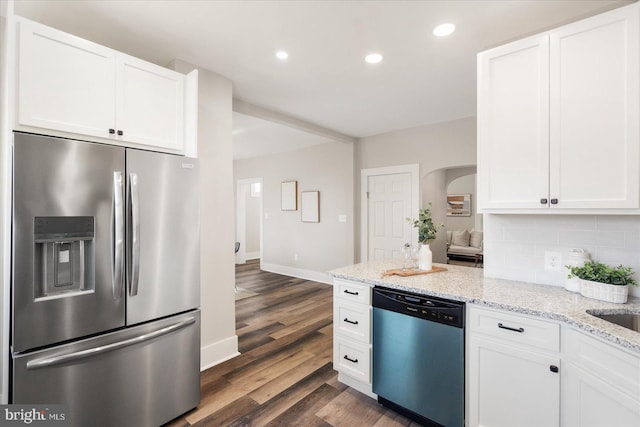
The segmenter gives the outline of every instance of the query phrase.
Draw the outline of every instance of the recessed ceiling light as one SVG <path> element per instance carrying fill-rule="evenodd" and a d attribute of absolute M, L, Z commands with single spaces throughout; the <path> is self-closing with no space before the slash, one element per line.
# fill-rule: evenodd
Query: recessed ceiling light
<path fill-rule="evenodd" d="M 444 23 L 434 28 L 433 33 L 435 36 L 439 37 L 443 37 L 447 36 L 451 34 L 455 31 L 455 25 L 450 23 Z"/>
<path fill-rule="evenodd" d="M 276 53 L 276 57 L 281 60 L 285 60 L 288 59 L 288 53 L 285 51 L 279 51 Z"/>
<path fill-rule="evenodd" d="M 382 61 L 383 57 L 381 54 L 377 53 L 371 53 L 366 56 L 365 59 L 366 62 L 372 64 L 378 63 Z"/>

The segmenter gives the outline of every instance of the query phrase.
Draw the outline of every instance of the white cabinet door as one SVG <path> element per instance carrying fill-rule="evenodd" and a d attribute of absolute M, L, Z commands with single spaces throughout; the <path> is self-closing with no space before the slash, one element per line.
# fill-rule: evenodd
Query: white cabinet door
<path fill-rule="evenodd" d="M 622 392 L 603 380 L 571 363 L 567 363 L 563 368 L 563 426 L 570 427 L 600 427 L 604 426 L 627 427 L 635 427 L 640 426 L 640 397 L 634 398 Z"/>
<path fill-rule="evenodd" d="M 549 56 L 549 38 L 545 35 L 532 37 L 481 53 L 478 57 L 478 185 L 479 207 L 484 208 L 534 208 L 547 207 L 546 203 L 541 204 L 541 199 L 547 198 L 549 174 L 548 166 L 549 128 L 549 82 L 548 78 Z"/>
<path fill-rule="evenodd" d="M 175 150 L 182 150 L 183 146 L 184 98 L 184 75 L 120 53 L 117 57 L 116 79 L 117 83 L 116 123 L 118 131 L 122 133 L 121 138 L 131 142 Z"/>
<path fill-rule="evenodd" d="M 468 379 L 470 391 L 469 414 L 469 425 L 488 427 L 549 427 L 558 426 L 560 421 L 560 375 L 551 369 L 560 368 L 560 359 L 546 354 L 527 350 L 498 341 L 472 335 L 469 339 L 469 351 Z"/>
<path fill-rule="evenodd" d="M 109 129 L 114 127 L 115 122 L 114 63 L 114 54 L 112 50 L 68 34 L 30 22 L 23 21 L 19 23 L 18 76 L 18 110 L 17 119 L 19 124 L 100 137 L 109 137 Z"/>
<path fill-rule="evenodd" d="M 635 7 L 623 8 L 563 27 L 551 33 L 550 56 L 551 83 L 550 126 L 550 201 L 557 199 L 557 208 L 638 208 L 640 188 L 639 164 L 640 70 L 638 63 L 640 50 L 639 9 Z"/>
<path fill-rule="evenodd" d="M 569 210 L 587 213 L 589 209 L 640 209 L 640 7 L 634 4 L 561 27 L 540 36 L 535 36 L 481 53 L 478 57 L 478 193 L 480 209 L 517 209 L 554 211 Z"/>

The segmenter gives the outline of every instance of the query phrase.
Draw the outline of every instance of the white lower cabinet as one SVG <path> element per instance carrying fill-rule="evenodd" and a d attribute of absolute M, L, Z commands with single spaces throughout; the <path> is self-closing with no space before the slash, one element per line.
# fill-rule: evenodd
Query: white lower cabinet
<path fill-rule="evenodd" d="M 335 278 L 333 282 L 334 288 L 334 367 L 338 372 L 339 381 L 371 397 L 377 397 L 372 393 L 371 364 L 372 357 L 371 328 L 371 287 L 364 284 Z"/>
<path fill-rule="evenodd" d="M 542 353 L 538 353 L 488 339 L 473 337 L 469 339 L 470 348 L 469 355 L 470 384 L 472 399 L 470 403 L 470 426 L 503 426 L 507 427 L 524 426 L 536 427 L 545 426 L 558 426 L 560 417 L 560 374 L 550 371 L 554 366 L 559 368 L 561 359 Z"/>
<path fill-rule="evenodd" d="M 489 309 L 469 304 L 467 312 L 467 362 L 468 408 L 467 419 L 469 427 L 541 427 L 636 427 L 640 426 L 640 355 L 609 343 L 566 324 L 561 325 L 553 321 L 495 309 Z"/>
<path fill-rule="evenodd" d="M 468 313 L 467 381 L 469 386 L 468 425 L 488 427 L 547 427 L 560 426 L 560 385 L 559 324 L 495 310 L 489 310 L 470 306 Z M 540 351 L 540 342 L 546 342 L 551 351 Z"/>
<path fill-rule="evenodd" d="M 563 392 L 562 425 L 566 427 L 600 427 L 604 426 L 627 427 L 640 427 L 640 357 L 568 327 L 564 334 L 565 360 L 562 377 Z"/>

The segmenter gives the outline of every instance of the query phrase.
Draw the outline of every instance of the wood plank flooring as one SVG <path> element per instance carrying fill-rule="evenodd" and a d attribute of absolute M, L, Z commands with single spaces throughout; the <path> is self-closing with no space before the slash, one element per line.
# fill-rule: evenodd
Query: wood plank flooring
<path fill-rule="evenodd" d="M 419 425 L 381 406 L 374 400 L 338 382 L 332 363 L 332 287 L 324 284 L 260 271 L 258 261 L 236 267 L 236 286 L 257 293 L 236 301 L 236 325 L 241 355 L 201 373 L 201 403 L 197 408 L 169 423 L 165 427 L 210 426 L 326 426 L 343 427 L 372 426 L 378 427 Z"/>

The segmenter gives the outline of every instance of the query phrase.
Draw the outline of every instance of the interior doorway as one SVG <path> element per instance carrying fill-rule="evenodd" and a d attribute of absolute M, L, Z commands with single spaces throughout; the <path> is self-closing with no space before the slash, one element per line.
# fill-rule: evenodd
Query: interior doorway
<path fill-rule="evenodd" d="M 404 244 L 417 242 L 417 234 L 406 218 L 417 218 L 419 206 L 419 164 L 390 167 L 367 169 L 361 170 L 361 248 L 360 257 L 362 261 L 378 259 L 400 258 Z"/>
<path fill-rule="evenodd" d="M 247 260 L 262 259 L 263 236 L 263 197 L 262 178 L 252 178 L 250 179 L 242 179 L 237 181 L 236 204 L 236 264 L 244 264 Z"/>

